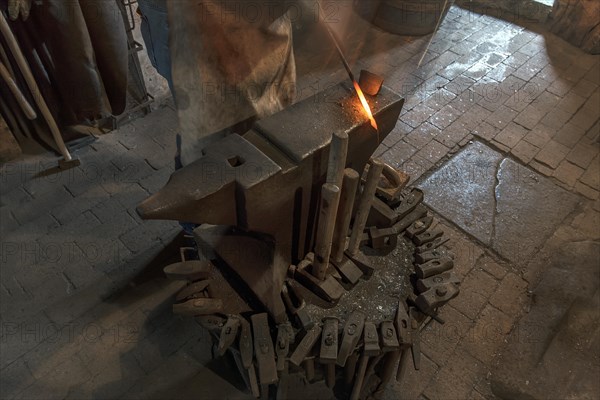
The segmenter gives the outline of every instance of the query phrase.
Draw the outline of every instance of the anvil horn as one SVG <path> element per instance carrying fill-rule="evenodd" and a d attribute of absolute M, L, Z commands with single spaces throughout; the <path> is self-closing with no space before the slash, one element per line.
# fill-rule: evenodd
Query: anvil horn
<path fill-rule="evenodd" d="M 206 155 L 195 162 L 174 173 L 165 187 L 139 205 L 137 211 L 141 218 L 183 221 L 198 224 L 224 225 L 237 226 L 240 220 L 245 220 L 243 208 L 237 202 L 244 203 L 237 188 L 248 188 L 266 180 L 281 170 L 278 166 L 239 135 L 230 135 L 205 150 Z"/>
<path fill-rule="evenodd" d="M 215 225 L 237 225 L 236 212 L 235 182 L 233 180 L 226 182 L 218 182 L 205 180 L 202 173 L 207 170 L 209 165 L 202 159 L 187 168 L 176 171 L 165 186 L 158 192 L 143 202 L 137 207 L 137 211 L 142 219 L 154 219 L 183 221 L 198 224 L 207 223 Z"/>

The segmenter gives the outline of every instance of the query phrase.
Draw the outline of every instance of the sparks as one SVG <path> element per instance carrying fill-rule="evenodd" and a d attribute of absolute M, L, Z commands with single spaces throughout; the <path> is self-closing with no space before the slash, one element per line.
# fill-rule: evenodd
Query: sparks
<path fill-rule="evenodd" d="M 378 127 L 376 122 L 374 118 L 370 107 L 359 85 L 356 81 L 353 81 L 354 87 L 363 107 L 365 110 L 369 118 L 372 127 L 377 131 L 378 131 Z"/>

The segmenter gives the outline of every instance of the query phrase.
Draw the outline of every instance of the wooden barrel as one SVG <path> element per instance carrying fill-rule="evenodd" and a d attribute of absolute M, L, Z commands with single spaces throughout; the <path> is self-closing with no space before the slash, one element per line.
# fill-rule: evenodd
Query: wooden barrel
<path fill-rule="evenodd" d="M 373 21 L 375 25 L 389 32 L 401 35 L 406 35 L 417 36 L 429 34 L 434 31 L 440 17 L 444 18 L 454 0 L 427 0 L 423 1 L 411 0 L 383 0 L 380 5 Z"/>
<path fill-rule="evenodd" d="M 353 8 L 356 13 L 364 19 L 369 22 L 373 21 L 376 15 L 380 5 L 383 0 L 367 0 L 369 1 L 361 0 L 354 0 L 353 4 Z"/>

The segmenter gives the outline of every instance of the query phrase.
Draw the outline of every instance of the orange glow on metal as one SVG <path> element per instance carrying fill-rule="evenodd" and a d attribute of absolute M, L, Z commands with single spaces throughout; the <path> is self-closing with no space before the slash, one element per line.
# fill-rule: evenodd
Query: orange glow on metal
<path fill-rule="evenodd" d="M 354 87 L 361 102 L 363 107 L 365 110 L 369 118 L 372 127 L 377 131 L 378 131 L 378 127 L 376 122 L 374 118 L 370 107 L 359 85 L 356 81 L 353 81 Z"/>

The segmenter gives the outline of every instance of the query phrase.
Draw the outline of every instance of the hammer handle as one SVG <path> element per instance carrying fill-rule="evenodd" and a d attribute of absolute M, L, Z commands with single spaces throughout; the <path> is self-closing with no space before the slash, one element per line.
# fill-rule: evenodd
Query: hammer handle
<path fill-rule="evenodd" d="M 347 132 L 337 132 L 332 135 L 331 145 L 330 145 L 327 175 L 327 182 L 335 185 L 341 187 L 345 169 L 348 149 L 349 138 Z"/>
<path fill-rule="evenodd" d="M 342 261 L 345 249 L 346 239 L 349 230 L 360 177 L 358 173 L 352 169 L 345 169 L 344 174 L 338 211 L 335 227 L 332 249 L 333 257 L 334 261 L 338 262 Z"/>
<path fill-rule="evenodd" d="M 371 208 L 378 183 L 384 167 L 384 164 L 379 160 L 373 159 L 369 167 L 369 170 L 366 182 L 360 200 L 351 236 L 348 250 L 350 254 L 355 254 L 358 252 L 360 244 L 360 240 L 366 224 Z"/>
<path fill-rule="evenodd" d="M 351 393 L 350 400 L 358 400 L 360 395 L 369 359 L 369 356 L 363 354 L 360 359 L 357 373 L 354 381 L 354 385 Z"/>
<path fill-rule="evenodd" d="M 0 60 L 0 77 L 4 80 L 7 85 L 27 118 L 30 120 L 37 118 L 37 116 L 35 112 L 21 91 L 16 84 L 11 75 L 9 71 L 4 64 Z"/>
<path fill-rule="evenodd" d="M 331 253 L 331 247 L 335 222 L 340 196 L 340 191 L 339 187 L 333 184 L 325 183 L 322 188 L 319 218 L 315 249 L 315 258 L 313 266 L 314 268 L 313 273 L 318 279 L 323 280 L 325 279 Z"/>

